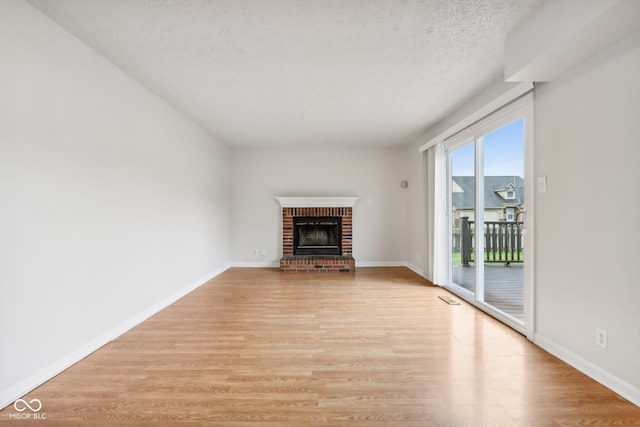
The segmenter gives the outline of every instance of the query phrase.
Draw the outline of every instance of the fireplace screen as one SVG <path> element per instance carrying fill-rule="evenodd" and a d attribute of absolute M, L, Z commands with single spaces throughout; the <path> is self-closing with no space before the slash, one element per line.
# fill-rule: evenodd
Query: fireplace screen
<path fill-rule="evenodd" d="M 341 217 L 296 217 L 294 220 L 294 255 L 341 255 Z"/>

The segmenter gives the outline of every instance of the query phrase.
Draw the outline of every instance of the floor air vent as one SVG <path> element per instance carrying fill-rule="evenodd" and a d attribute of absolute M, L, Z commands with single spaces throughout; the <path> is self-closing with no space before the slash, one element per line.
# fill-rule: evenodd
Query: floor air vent
<path fill-rule="evenodd" d="M 438 296 L 438 298 L 439 298 L 445 302 L 450 305 L 460 305 L 460 302 L 454 298 L 449 296 Z"/>

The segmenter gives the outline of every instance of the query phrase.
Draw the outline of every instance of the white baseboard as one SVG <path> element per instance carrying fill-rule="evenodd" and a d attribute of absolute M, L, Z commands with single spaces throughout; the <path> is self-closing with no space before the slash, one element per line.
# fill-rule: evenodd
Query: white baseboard
<path fill-rule="evenodd" d="M 407 262 L 403 261 L 394 261 L 372 262 L 361 262 L 356 260 L 356 267 L 407 267 L 421 275 L 420 270 L 409 266 Z M 280 266 L 279 262 L 233 262 L 230 267 L 247 268 L 279 268 Z"/>
<path fill-rule="evenodd" d="M 607 371 L 543 336 L 536 334 L 534 338 L 534 343 L 548 352 L 562 360 L 613 391 L 638 406 L 640 406 L 640 389 L 619 378 Z"/>
<path fill-rule="evenodd" d="M 407 268 L 408 268 L 421 276 L 426 278 L 424 275 L 424 270 L 408 262 L 405 264 Z"/>
<path fill-rule="evenodd" d="M 418 274 L 424 277 L 424 270 L 405 261 L 389 261 L 377 262 L 357 261 L 356 259 L 356 267 L 406 267 Z M 279 262 L 233 262 L 230 267 L 247 268 L 279 268 L 280 266 Z"/>
<path fill-rule="evenodd" d="M 227 270 L 231 265 L 225 265 L 190 284 L 173 294 L 154 304 L 143 311 L 93 339 L 77 349 L 28 377 L 0 392 L 0 410 L 52 378 L 75 364 L 102 347 L 175 302 L 213 278 Z"/>
<path fill-rule="evenodd" d="M 397 267 L 401 266 L 403 267 L 407 266 L 405 261 L 391 261 L 375 262 L 357 261 L 356 259 L 356 267 Z"/>
<path fill-rule="evenodd" d="M 401 261 L 379 262 L 360 262 L 356 261 L 356 267 L 405 267 L 424 277 L 424 270 L 406 261 Z"/>
<path fill-rule="evenodd" d="M 279 268 L 280 266 L 279 262 L 235 262 L 231 264 L 231 267 L 240 268 Z"/>

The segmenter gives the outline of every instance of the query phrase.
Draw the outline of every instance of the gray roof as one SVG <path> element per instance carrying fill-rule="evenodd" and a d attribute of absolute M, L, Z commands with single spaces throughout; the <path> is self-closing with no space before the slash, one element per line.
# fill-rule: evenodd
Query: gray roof
<path fill-rule="evenodd" d="M 524 202 L 524 179 L 518 176 L 486 176 L 484 181 L 485 205 L 485 209 L 489 209 L 502 208 L 506 206 L 521 206 Z M 457 209 L 474 209 L 475 203 L 474 198 L 475 190 L 474 186 L 475 182 L 474 177 L 470 176 L 455 176 L 451 179 L 464 191 L 452 193 L 452 200 L 453 206 Z M 508 189 L 510 184 L 514 187 L 515 195 L 515 199 L 504 199 L 499 195 L 498 191 Z"/>

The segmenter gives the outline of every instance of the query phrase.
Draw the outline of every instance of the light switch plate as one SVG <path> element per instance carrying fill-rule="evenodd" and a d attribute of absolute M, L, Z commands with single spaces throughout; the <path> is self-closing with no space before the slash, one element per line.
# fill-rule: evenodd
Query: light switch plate
<path fill-rule="evenodd" d="M 547 177 L 545 176 L 541 176 L 539 177 L 538 178 L 538 191 L 539 193 L 543 193 L 546 192 L 547 186 Z"/>

